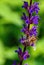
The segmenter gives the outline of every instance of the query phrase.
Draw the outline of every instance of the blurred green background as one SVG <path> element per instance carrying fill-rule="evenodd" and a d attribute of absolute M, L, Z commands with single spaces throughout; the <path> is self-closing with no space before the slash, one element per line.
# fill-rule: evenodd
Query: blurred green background
<path fill-rule="evenodd" d="M 14 52 L 18 47 L 19 45 L 22 49 L 24 47 L 20 44 L 19 39 L 21 37 L 22 33 L 20 31 L 22 27 L 23 21 L 21 20 L 22 12 L 26 10 L 23 10 L 21 6 L 23 5 L 23 0 L 0 0 L 0 65 L 12 65 L 14 59 L 15 60 L 16 59 L 19 63 L 18 55 Z M 38 27 L 39 25 L 38 30 L 38 40 L 36 44 L 36 50 L 35 50 L 31 47 L 26 49 L 29 51 L 30 55 L 31 55 L 29 59 L 25 61 L 23 61 L 23 64 L 24 65 L 24 63 L 26 63 L 27 61 L 28 65 L 44 65 L 44 0 L 34 0 L 32 1 L 37 1 L 41 4 L 39 5 L 40 9 L 39 13 L 40 19 L 39 23 Z M 29 2 L 29 0 L 24 0 L 27 1 Z"/>

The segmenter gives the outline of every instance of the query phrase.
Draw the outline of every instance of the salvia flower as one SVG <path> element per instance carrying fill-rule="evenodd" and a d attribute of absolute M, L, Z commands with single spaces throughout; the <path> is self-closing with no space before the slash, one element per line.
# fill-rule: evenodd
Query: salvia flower
<path fill-rule="evenodd" d="M 37 36 L 37 29 L 38 27 L 37 26 L 33 26 L 29 31 L 27 27 L 25 27 L 20 31 L 24 32 L 24 33 L 29 35 L 32 36 L 32 35 Z M 26 37 L 22 38 L 22 40 L 27 38 L 24 38 Z"/>
<path fill-rule="evenodd" d="M 20 18 L 23 20 L 27 20 L 27 17 L 25 13 L 22 14 L 24 15 Z"/>
<path fill-rule="evenodd" d="M 40 19 L 38 15 L 32 16 L 30 18 L 24 14 L 22 17 L 22 20 L 24 20 L 26 24 L 36 24 L 37 26 L 39 19 Z"/>
<path fill-rule="evenodd" d="M 24 60 L 25 60 L 30 57 L 30 54 L 29 56 L 28 51 L 25 51 L 23 55 Z"/>
<path fill-rule="evenodd" d="M 26 27 L 28 26 L 24 27 L 21 31 L 25 33 L 25 34 L 29 34 L 28 27 Z"/>
<path fill-rule="evenodd" d="M 21 39 L 20 37 L 20 42 L 23 43 L 24 43 L 24 42 L 26 39 L 26 37 L 22 37 Z"/>
<path fill-rule="evenodd" d="M 22 55 L 22 49 L 21 48 L 17 48 L 19 49 L 14 51 L 16 52 L 20 55 Z"/>
<path fill-rule="evenodd" d="M 29 24 L 30 22 L 29 17 L 25 15 L 27 14 L 23 13 L 23 16 L 20 18 L 25 21 L 25 23 Z"/>
<path fill-rule="evenodd" d="M 37 15 L 33 16 L 30 18 L 30 23 L 32 24 L 36 24 L 37 25 L 38 24 L 39 16 Z"/>
<path fill-rule="evenodd" d="M 38 6 L 40 4 L 38 2 L 34 2 L 29 9 L 29 13 L 31 13 L 31 14 L 35 12 L 37 15 L 39 10 L 40 10 Z"/>
<path fill-rule="evenodd" d="M 33 26 L 30 30 L 29 34 L 30 33 L 29 35 L 32 36 L 32 35 L 37 36 L 37 26 Z"/>
<path fill-rule="evenodd" d="M 25 60 L 31 56 L 28 54 L 28 51 L 26 51 L 23 53 L 21 48 L 20 48 L 14 52 L 17 52 L 20 59 L 21 60 L 25 59 L 23 60 Z"/>
<path fill-rule="evenodd" d="M 28 2 L 24 1 L 24 6 L 23 4 L 22 8 L 26 8 L 26 10 L 28 6 Z"/>

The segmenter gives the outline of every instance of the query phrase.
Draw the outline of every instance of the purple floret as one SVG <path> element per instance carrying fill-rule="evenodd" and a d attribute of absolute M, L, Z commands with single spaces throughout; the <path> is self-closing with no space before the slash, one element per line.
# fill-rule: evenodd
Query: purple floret
<path fill-rule="evenodd" d="M 26 24 L 29 24 L 30 22 L 28 16 L 27 17 L 25 13 L 22 14 L 24 15 L 20 18 L 25 21 Z"/>
<path fill-rule="evenodd" d="M 38 15 L 32 16 L 31 16 L 29 20 L 29 17 L 24 14 L 26 13 L 23 13 L 22 19 L 24 20 L 26 24 L 38 24 L 38 20 L 40 19 Z"/>
<path fill-rule="evenodd" d="M 14 51 L 16 52 L 20 55 L 22 55 L 22 49 L 21 48 L 17 48 L 19 49 Z"/>
<path fill-rule="evenodd" d="M 24 0 L 24 6 L 23 4 L 22 8 L 27 8 L 28 6 L 28 2 L 25 2 Z"/>
<path fill-rule="evenodd" d="M 18 53 L 20 60 L 27 60 L 25 59 L 29 58 L 30 54 L 29 56 L 28 51 L 22 52 L 22 49 L 20 47 L 19 49 L 14 52 L 17 52 Z"/>
<path fill-rule="evenodd" d="M 36 16 L 33 16 L 29 19 L 31 20 L 33 24 L 38 24 L 39 16 L 35 15 Z"/>
<path fill-rule="evenodd" d="M 37 15 L 39 10 L 40 10 L 38 6 L 40 4 L 38 2 L 34 2 L 29 9 L 29 13 L 31 13 L 31 14 L 35 12 L 36 12 Z"/>
<path fill-rule="evenodd" d="M 23 43 L 24 43 L 24 42 L 26 39 L 26 37 L 22 37 L 21 39 L 20 37 L 20 42 Z"/>
<path fill-rule="evenodd" d="M 23 15 L 21 18 L 22 20 L 26 20 L 27 18 L 26 14 L 24 12 Z"/>
<path fill-rule="evenodd" d="M 37 36 L 37 26 L 33 26 L 31 30 L 30 31 L 30 36 L 35 35 L 33 36 Z"/>
<path fill-rule="evenodd" d="M 23 32 L 26 34 L 29 34 L 29 31 L 27 26 L 25 27 L 20 31 Z"/>
<path fill-rule="evenodd" d="M 30 57 L 30 54 L 29 56 L 28 51 L 26 51 L 23 56 L 24 60 L 25 60 Z"/>

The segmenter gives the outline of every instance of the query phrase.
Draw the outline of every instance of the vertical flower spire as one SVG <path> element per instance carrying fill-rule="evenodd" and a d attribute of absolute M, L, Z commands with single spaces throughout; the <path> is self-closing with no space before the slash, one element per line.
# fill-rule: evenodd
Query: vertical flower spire
<path fill-rule="evenodd" d="M 27 47 L 30 46 L 28 47 L 32 46 L 34 49 L 35 45 L 35 44 L 37 40 L 37 35 L 38 31 L 37 30 L 39 22 L 37 21 L 39 21 L 39 17 L 38 14 L 39 10 L 40 10 L 38 6 L 40 4 L 37 2 L 32 3 L 32 0 L 30 0 L 30 4 L 29 6 L 28 2 L 24 1 L 24 5 L 21 7 L 24 8 L 26 11 L 27 9 L 28 15 L 28 17 L 23 11 L 23 17 L 22 15 L 21 19 L 24 20 L 25 24 L 24 22 L 25 25 L 21 31 L 22 32 L 24 33 L 25 37 L 23 36 L 20 40 L 20 41 L 23 45 L 24 46 L 24 50 L 22 52 L 22 50 L 19 46 L 18 50 L 14 51 L 17 52 L 20 60 L 21 61 L 17 64 L 19 65 L 22 65 L 23 61 L 24 60 L 25 60 L 30 57 L 29 52 L 28 54 L 28 50 L 26 50 Z M 31 28 L 30 25 L 33 24 L 33 26 Z M 35 13 L 35 15 L 32 14 Z M 14 65 L 18 65 L 16 64 L 14 64 Z M 24 64 L 27 65 L 29 64 Z"/>
<path fill-rule="evenodd" d="M 24 13 L 25 15 L 22 16 L 22 20 L 24 20 L 26 25 L 25 27 L 23 27 L 22 31 L 26 35 L 26 38 L 25 39 L 24 38 L 19 41 L 22 41 L 21 43 L 25 46 L 30 46 L 30 45 L 33 46 L 35 43 L 34 42 L 37 40 L 37 34 L 38 32 L 37 32 L 38 24 L 39 22 L 38 22 L 39 20 L 38 12 L 40 10 L 38 6 L 39 4 L 38 2 L 34 2 L 34 3 L 32 3 L 32 0 L 30 0 L 30 6 L 29 5 L 28 6 L 26 5 L 26 3 L 28 4 L 28 2 L 25 2 L 25 1 L 24 2 L 25 4 L 23 5 L 25 10 L 26 9 L 29 15 L 27 17 L 26 14 Z M 34 26 L 32 26 L 32 28 L 30 28 L 30 25 L 33 24 Z M 33 13 L 37 13 L 34 16 Z M 27 6 L 26 8 L 25 6 Z M 25 5 L 25 6 L 24 6 Z M 31 40 L 31 41 L 30 41 Z"/>

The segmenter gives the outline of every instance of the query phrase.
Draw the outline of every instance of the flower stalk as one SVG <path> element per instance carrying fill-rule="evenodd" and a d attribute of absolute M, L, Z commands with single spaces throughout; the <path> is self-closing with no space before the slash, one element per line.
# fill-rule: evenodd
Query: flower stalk
<path fill-rule="evenodd" d="M 27 51 L 26 50 L 26 46 L 24 46 L 24 48 L 23 52 Z M 30 0 L 30 6 L 31 8 L 32 1 L 33 0 Z M 28 29 L 29 31 L 30 24 L 28 24 Z M 22 65 L 23 59 L 20 63 L 20 65 Z M 29 12 L 29 19 L 31 15 Z M 28 37 L 30 35 L 27 35 L 27 39 Z"/>
<path fill-rule="evenodd" d="M 22 50 L 19 46 L 18 50 L 14 51 L 18 53 L 18 58 L 19 56 L 20 62 L 18 64 L 14 63 L 13 65 L 22 65 L 23 61 L 24 60 L 25 60 L 30 57 L 30 56 L 27 50 L 25 49 L 29 46 L 30 46 L 34 47 L 37 40 L 37 35 L 38 31 L 37 33 L 38 23 L 39 19 L 38 12 L 40 10 L 38 6 L 40 4 L 37 2 L 32 3 L 32 0 L 30 0 L 30 5 L 29 7 L 28 2 L 24 1 L 24 5 L 21 7 L 27 10 L 28 14 L 28 15 L 27 17 L 25 13 L 23 13 L 22 20 L 26 21 L 25 22 L 25 25 L 21 31 L 22 32 L 23 32 L 25 36 L 23 36 L 20 40 L 21 44 L 23 44 L 24 48 L 23 52 Z M 30 25 L 33 24 L 33 25 L 30 29 Z M 35 14 L 35 15 L 32 14 L 36 13 Z M 29 64 L 24 64 L 27 65 Z"/>

